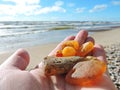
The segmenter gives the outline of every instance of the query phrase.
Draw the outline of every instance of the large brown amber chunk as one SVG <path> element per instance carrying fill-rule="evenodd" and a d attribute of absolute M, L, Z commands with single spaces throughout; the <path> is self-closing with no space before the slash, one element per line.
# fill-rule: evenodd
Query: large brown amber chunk
<path fill-rule="evenodd" d="M 45 74 L 48 76 L 61 74 L 65 74 L 69 72 L 73 67 L 76 63 L 81 61 L 84 60 L 82 57 L 75 56 L 69 57 L 60 57 L 49 56 L 45 57 L 43 62 L 44 64 L 45 70 Z"/>

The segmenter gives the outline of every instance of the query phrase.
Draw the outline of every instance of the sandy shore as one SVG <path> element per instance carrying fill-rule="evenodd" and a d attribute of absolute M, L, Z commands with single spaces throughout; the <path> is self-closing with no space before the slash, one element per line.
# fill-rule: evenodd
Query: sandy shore
<path fill-rule="evenodd" d="M 30 58 L 30 63 L 28 67 L 29 68 L 31 68 L 35 66 L 46 56 L 50 53 L 50 51 L 54 49 L 58 43 L 51 43 L 53 44 L 48 44 L 37 46 L 25 48 L 29 53 L 30 55 L 31 60 Z M 106 45 L 114 44 L 116 43 L 120 43 L 119 34 L 120 36 L 120 28 L 115 28 L 117 29 L 106 31 L 96 32 L 93 34 L 91 35 L 95 38 L 96 42 L 97 43 L 98 43 L 105 46 Z M 10 51 L 12 52 L 0 53 L 0 64 L 10 56 L 14 51 Z"/>
<path fill-rule="evenodd" d="M 95 32 L 92 36 L 95 40 L 95 42 L 104 46 L 110 45 L 113 44 L 120 43 L 120 28 L 115 28 L 117 29 L 114 29 L 107 31 Z"/>
<path fill-rule="evenodd" d="M 50 44 L 39 45 L 41 46 L 36 46 L 25 48 L 24 49 L 28 51 L 30 56 L 30 62 L 28 67 L 29 69 L 34 67 L 38 64 L 39 64 L 42 59 L 50 53 L 50 51 L 51 51 L 56 47 L 58 43 L 48 43 Z M 10 51 L 8 52 L 0 52 L 0 65 L 3 61 L 4 63 L 4 59 L 5 60 L 16 51 Z"/>

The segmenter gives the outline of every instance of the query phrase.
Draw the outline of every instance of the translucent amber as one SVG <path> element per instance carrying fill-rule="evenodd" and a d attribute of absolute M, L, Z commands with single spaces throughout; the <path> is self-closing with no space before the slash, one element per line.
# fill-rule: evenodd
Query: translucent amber
<path fill-rule="evenodd" d="M 81 47 L 78 42 L 79 41 L 71 40 L 69 41 L 67 41 L 62 44 L 62 50 L 58 50 L 56 53 L 57 58 L 58 57 L 62 57 L 63 55 L 63 57 L 68 56 L 79 56 L 84 57 L 85 56 L 90 52 L 91 52 L 94 46 L 94 45 L 91 41 L 84 43 Z M 67 47 L 67 48 L 66 49 L 66 47 Z"/>
<path fill-rule="evenodd" d="M 62 50 L 59 50 L 57 51 L 55 56 L 58 57 L 62 57 L 63 55 L 62 54 Z"/>
<path fill-rule="evenodd" d="M 90 41 L 85 43 L 81 46 L 80 50 L 77 51 L 77 55 L 83 57 L 87 55 L 87 54 L 93 50 L 94 44 Z"/>
<path fill-rule="evenodd" d="M 84 86 L 91 86 L 97 83 L 98 81 L 99 83 L 100 78 L 106 70 L 106 64 L 104 62 L 97 60 L 89 60 L 91 61 L 86 61 L 77 63 L 73 68 L 66 76 L 66 81 L 71 84 L 75 85 Z"/>
<path fill-rule="evenodd" d="M 64 57 L 71 56 L 75 56 L 76 55 L 76 51 L 73 47 L 69 46 L 66 46 L 62 51 L 63 58 Z"/>
<path fill-rule="evenodd" d="M 77 50 L 79 49 L 79 45 L 78 41 L 74 40 L 71 40 L 64 42 L 62 46 L 62 48 L 67 47 L 65 46 L 70 46 Z"/>

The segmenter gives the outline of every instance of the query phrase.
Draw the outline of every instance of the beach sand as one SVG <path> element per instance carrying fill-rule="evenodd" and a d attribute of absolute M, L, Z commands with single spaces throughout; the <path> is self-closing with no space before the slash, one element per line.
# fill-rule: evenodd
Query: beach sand
<path fill-rule="evenodd" d="M 96 32 L 91 36 L 96 40 L 94 41 L 98 44 L 102 44 L 101 45 L 105 46 L 113 44 L 120 43 L 120 28 L 114 28 L 116 29 L 112 29 L 108 31 L 104 31 Z"/>
<path fill-rule="evenodd" d="M 36 46 L 25 48 L 29 53 L 30 55 L 30 63 L 28 67 L 29 69 L 34 67 L 38 64 L 39 64 L 42 59 L 50 53 L 50 51 L 51 51 L 56 47 L 58 43 L 51 43 L 47 44 Z M 107 31 L 102 31 L 93 33 L 92 36 L 93 37 L 94 37 L 96 43 L 100 44 L 104 46 L 113 44 L 118 43 L 120 43 L 120 36 L 119 38 L 120 34 L 120 28 L 115 28 L 115 29 Z M 5 53 L 0 52 L 0 64 L 5 60 L 14 52 L 16 51 L 10 51 L 8 52 L 3 52 Z"/>
<path fill-rule="evenodd" d="M 23 49 L 27 50 L 30 56 L 30 62 L 27 68 L 30 69 L 34 67 L 38 64 L 39 64 L 42 59 L 43 61 L 43 58 L 49 54 L 57 45 L 59 43 L 48 43 L 50 44 L 45 44 L 38 46 L 34 46 L 25 48 Z M 4 52 L 0 52 L 0 64 L 2 64 L 9 56 L 13 54 L 16 50 L 12 51 Z"/>

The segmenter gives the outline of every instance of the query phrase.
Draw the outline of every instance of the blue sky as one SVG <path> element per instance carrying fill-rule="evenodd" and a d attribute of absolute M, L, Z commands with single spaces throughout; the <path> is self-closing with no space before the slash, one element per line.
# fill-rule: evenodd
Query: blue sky
<path fill-rule="evenodd" d="M 106 21 L 120 21 L 120 0 L 0 0 L 0 21 L 20 21 L 20 20 L 25 21 L 37 21 L 35 20 L 42 21 L 89 21 L 87 20 L 94 21 L 99 21 L 97 20 Z"/>

